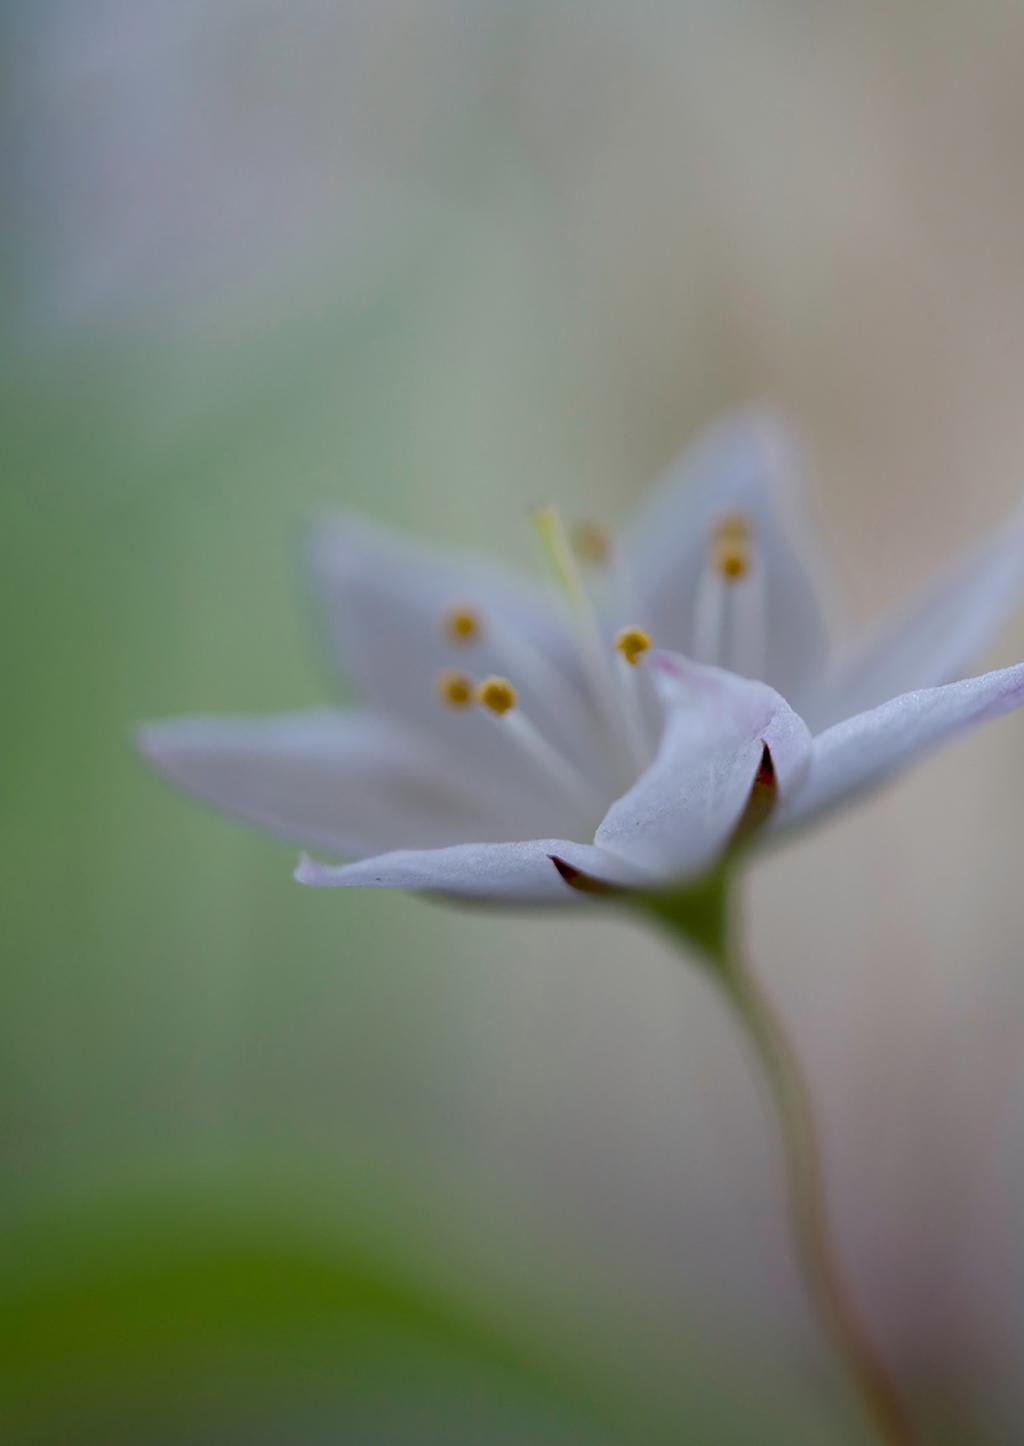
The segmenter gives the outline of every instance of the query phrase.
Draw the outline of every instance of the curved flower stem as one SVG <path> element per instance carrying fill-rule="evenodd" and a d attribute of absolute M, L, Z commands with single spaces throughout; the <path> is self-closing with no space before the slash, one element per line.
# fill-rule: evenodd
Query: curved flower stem
<path fill-rule="evenodd" d="M 783 1023 L 764 991 L 731 945 L 720 954 L 718 977 L 744 1024 L 768 1078 L 778 1110 L 784 1141 L 793 1227 L 809 1290 L 823 1325 L 858 1392 L 879 1439 L 886 1446 L 921 1446 L 921 1440 L 884 1362 L 879 1355 L 848 1292 L 829 1220 L 819 1134 L 806 1078 Z"/>

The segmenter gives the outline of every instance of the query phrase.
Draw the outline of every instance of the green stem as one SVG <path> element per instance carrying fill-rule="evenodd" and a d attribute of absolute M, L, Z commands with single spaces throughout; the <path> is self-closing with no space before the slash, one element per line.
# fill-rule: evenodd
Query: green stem
<path fill-rule="evenodd" d="M 778 1109 L 785 1149 L 793 1226 L 807 1283 L 823 1325 L 844 1364 L 881 1441 L 888 1446 L 920 1446 L 920 1440 L 893 1379 L 869 1335 L 847 1287 L 830 1224 L 819 1134 L 805 1074 L 777 1012 L 747 967 L 731 956 L 722 979 L 765 1069 Z"/>
<path fill-rule="evenodd" d="M 868 1333 L 848 1289 L 829 1218 L 820 1137 L 806 1077 L 780 1017 L 740 955 L 729 922 L 729 877 L 725 871 L 682 893 L 645 898 L 642 905 L 676 936 L 701 951 L 740 1019 L 762 1065 L 777 1108 L 784 1145 L 792 1225 L 808 1289 L 824 1329 L 861 1400 L 883 1446 L 923 1446 L 892 1377 Z"/>

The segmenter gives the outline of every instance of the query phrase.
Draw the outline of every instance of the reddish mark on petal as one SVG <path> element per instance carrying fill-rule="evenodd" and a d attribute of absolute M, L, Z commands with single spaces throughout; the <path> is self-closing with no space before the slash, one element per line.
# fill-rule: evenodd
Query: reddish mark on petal
<path fill-rule="evenodd" d="M 620 888 L 589 875 L 558 856 L 548 855 L 550 860 L 567 886 L 579 892 L 594 895 L 605 896 L 623 892 Z"/>

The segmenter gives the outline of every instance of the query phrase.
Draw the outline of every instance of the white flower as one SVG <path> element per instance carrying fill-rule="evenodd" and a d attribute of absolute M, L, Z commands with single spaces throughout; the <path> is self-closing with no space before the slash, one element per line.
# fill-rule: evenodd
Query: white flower
<path fill-rule="evenodd" d="M 563 588 L 548 588 L 475 558 L 432 551 L 345 516 L 315 539 L 313 565 L 338 663 L 359 688 L 364 705 L 357 711 L 322 710 L 267 718 L 187 718 L 146 726 L 139 743 L 150 762 L 191 792 L 293 841 L 355 860 L 332 868 L 303 858 L 295 876 L 308 884 L 390 886 L 492 901 L 576 902 L 593 888 L 655 889 L 701 878 L 741 839 L 767 838 L 817 817 L 973 723 L 999 715 L 1024 701 L 1024 664 L 955 682 L 1013 605 L 1024 584 L 1024 523 L 1020 517 L 976 548 L 851 653 L 833 655 L 809 565 L 821 554 L 802 534 L 790 487 L 794 466 L 780 427 L 761 415 L 742 415 L 715 428 L 677 465 L 622 538 L 609 543 L 591 528 L 571 548 L 555 512 L 544 508 L 536 522 Z"/>

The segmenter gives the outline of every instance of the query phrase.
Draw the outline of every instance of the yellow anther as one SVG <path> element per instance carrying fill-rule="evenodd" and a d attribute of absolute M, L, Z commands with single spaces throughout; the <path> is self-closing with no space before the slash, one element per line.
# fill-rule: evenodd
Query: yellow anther
<path fill-rule="evenodd" d="M 714 565 L 721 577 L 727 581 L 737 581 L 747 574 L 751 563 L 750 540 L 750 526 L 748 518 L 742 512 L 733 512 L 722 517 L 715 530 L 713 545 Z"/>
<path fill-rule="evenodd" d="M 473 702 L 474 690 L 472 679 L 455 669 L 446 669 L 437 676 L 435 683 L 436 696 L 443 704 L 456 709 L 467 707 Z"/>
<path fill-rule="evenodd" d="M 609 535 L 601 525 L 591 520 L 580 521 L 574 528 L 572 535 L 572 545 L 577 557 L 583 562 L 593 566 L 602 566 L 608 561 L 611 545 Z"/>
<path fill-rule="evenodd" d="M 615 646 L 629 665 L 636 666 L 641 656 L 651 648 L 651 640 L 649 636 L 643 629 L 634 626 L 622 629 L 617 635 L 615 641 Z"/>
<path fill-rule="evenodd" d="M 750 551 L 746 540 L 731 537 L 718 539 L 715 545 L 714 556 L 715 565 L 720 575 L 728 582 L 736 581 L 744 577 L 749 570 L 750 564 Z"/>
<path fill-rule="evenodd" d="M 476 701 L 495 715 L 500 717 L 510 711 L 515 705 L 517 698 L 516 690 L 507 679 L 497 676 L 489 676 L 476 687 L 475 694 Z"/>
<path fill-rule="evenodd" d="M 481 636 L 482 626 L 479 614 L 470 607 L 457 606 L 450 609 L 443 617 L 443 631 L 449 641 L 459 644 L 466 644 L 476 640 Z"/>

